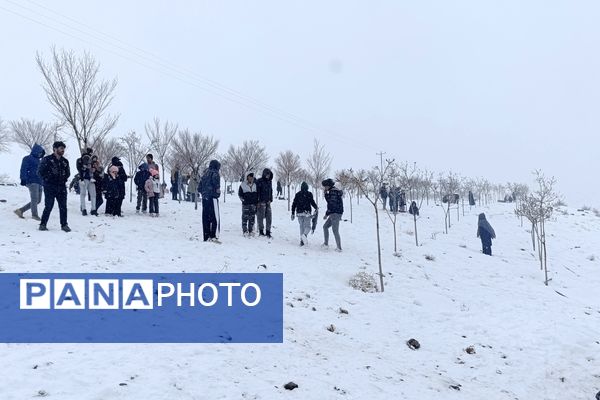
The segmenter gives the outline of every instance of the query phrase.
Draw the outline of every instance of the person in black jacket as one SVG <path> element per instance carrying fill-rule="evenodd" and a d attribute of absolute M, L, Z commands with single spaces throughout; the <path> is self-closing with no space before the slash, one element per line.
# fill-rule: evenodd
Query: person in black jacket
<path fill-rule="evenodd" d="M 149 171 L 147 163 L 143 163 L 139 166 L 134 178 L 134 183 L 136 186 L 137 196 L 136 209 L 136 213 L 139 213 L 141 208 L 142 213 L 147 213 L 148 202 L 147 193 L 145 189 L 145 184 L 147 180 L 151 175 Z"/>
<path fill-rule="evenodd" d="M 106 202 L 105 215 L 120 216 L 118 204 L 121 199 L 121 180 L 119 177 L 119 168 L 115 165 L 109 167 L 108 172 L 104 178 L 103 185 L 103 189 L 106 198 Z"/>
<path fill-rule="evenodd" d="M 47 223 L 55 201 L 58 203 L 61 229 L 66 232 L 70 232 L 71 230 L 67 222 L 67 191 L 66 184 L 70 174 L 70 168 L 68 160 L 64 156 L 66 146 L 61 140 L 53 143 L 53 154 L 43 158 L 39 167 L 39 174 L 43 181 L 45 197 L 45 205 L 40 224 L 38 229 L 42 231 L 47 231 Z"/>
<path fill-rule="evenodd" d="M 477 237 L 481 238 L 482 248 L 482 253 L 491 256 L 492 254 L 491 245 L 492 247 L 492 239 L 496 239 L 496 235 L 494 230 L 487 220 L 484 213 L 480 213 L 478 218 L 478 222 Z"/>
<path fill-rule="evenodd" d="M 334 235 L 337 247 L 335 251 L 342 252 L 341 241 L 339 233 L 339 225 L 343 212 L 343 191 L 335 187 L 332 179 L 327 179 L 321 182 L 325 192 L 325 197 L 327 204 L 327 210 L 324 217 L 326 221 L 323 226 L 324 236 L 324 240 L 323 247 L 327 248 L 329 239 L 329 228 L 331 227 Z"/>
<path fill-rule="evenodd" d="M 39 221 L 41 220 L 38 214 L 38 204 L 41 202 L 43 190 L 42 185 L 43 184 L 42 179 L 39 174 L 39 169 L 40 159 L 44 157 L 45 153 L 44 149 L 37 142 L 32 148 L 30 155 L 23 158 L 20 171 L 20 184 L 28 188 L 30 196 L 30 202 L 18 209 L 14 210 L 15 214 L 20 218 L 24 218 L 23 213 L 30 209 L 31 209 L 32 219 Z"/>
<path fill-rule="evenodd" d="M 249 173 L 246 178 L 246 181 L 242 182 L 238 191 L 238 195 L 242 203 L 242 228 L 244 236 L 253 236 L 254 234 L 253 230 L 255 221 L 258 199 L 257 186 L 254 180 L 254 173 Z"/>
<path fill-rule="evenodd" d="M 91 204 L 91 215 L 97 215 L 96 208 L 96 187 L 93 181 L 93 174 L 91 168 L 93 150 L 91 148 L 87 148 L 80 158 L 76 159 L 76 166 L 80 180 L 79 184 L 80 190 L 80 210 L 83 216 L 87 216 L 86 203 L 86 199 L 89 193 Z"/>
<path fill-rule="evenodd" d="M 200 192 L 202 197 L 202 209 L 203 231 L 204 241 L 219 243 L 217 234 L 219 230 L 219 208 L 218 199 L 220 196 L 220 176 L 219 172 L 221 164 L 216 160 L 210 161 L 208 169 L 205 170 L 198 184 L 198 192 Z"/>
<path fill-rule="evenodd" d="M 96 217 L 99 209 L 104 202 L 103 197 L 102 188 L 104 178 L 104 174 L 103 169 L 99 161 L 95 155 L 92 159 L 92 174 L 95 187 L 96 191 L 96 213 Z"/>
<path fill-rule="evenodd" d="M 272 219 L 271 204 L 273 200 L 273 193 L 272 183 L 273 175 L 270 169 L 265 168 L 260 179 L 256 181 L 258 195 L 257 214 L 259 230 L 259 236 L 265 236 L 265 226 L 264 221 L 266 218 L 266 236 L 271 239 L 271 229 Z"/>
<path fill-rule="evenodd" d="M 300 191 L 296 193 L 292 205 L 291 216 L 292 222 L 297 214 L 300 230 L 300 246 L 308 245 L 307 234 L 311 231 L 313 214 L 312 216 L 312 208 L 319 210 L 314 200 L 313 195 L 308 189 L 308 185 L 306 182 L 302 182 Z"/>
<path fill-rule="evenodd" d="M 122 163 L 118 157 L 113 157 L 111 161 L 111 165 L 107 168 L 108 172 L 112 166 L 117 167 L 118 171 L 117 175 L 119 191 L 119 197 L 117 201 L 111 202 L 111 206 L 115 206 L 115 210 L 109 209 L 109 204 L 107 200 L 106 213 L 122 217 L 122 204 L 126 194 L 125 183 L 127 181 L 128 177 L 125 171 Z"/>

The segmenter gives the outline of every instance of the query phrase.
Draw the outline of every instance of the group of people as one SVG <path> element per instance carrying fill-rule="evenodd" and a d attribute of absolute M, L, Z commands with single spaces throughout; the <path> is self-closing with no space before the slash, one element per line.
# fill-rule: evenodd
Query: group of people
<path fill-rule="evenodd" d="M 406 195 L 404 191 L 402 191 L 400 187 L 396 186 L 392 186 L 388 189 L 387 185 L 385 182 L 380 189 L 380 195 L 383 205 L 385 211 L 389 201 L 389 211 L 394 213 L 401 212 L 406 212 Z"/>
<path fill-rule="evenodd" d="M 46 231 L 49 217 L 56 201 L 58 205 L 61 229 L 66 232 L 71 231 L 67 221 L 67 182 L 70 175 L 69 161 L 64 157 L 66 145 L 60 141 L 53 143 L 53 153 L 46 156 L 43 148 L 37 144 L 33 146 L 30 154 L 23 158 L 20 174 L 21 184 L 29 189 L 30 202 L 13 212 L 21 219 L 26 211 L 31 210 L 33 220 L 40 221 L 39 230 Z M 76 162 L 80 201 L 80 210 L 83 216 L 87 215 L 87 202 L 90 202 L 90 215 L 97 216 L 99 207 L 103 204 L 103 193 L 106 200 L 105 214 L 122 216 L 121 208 L 125 193 L 125 183 L 128 177 L 119 158 L 113 157 L 105 173 L 92 149 L 88 147 Z M 272 228 L 273 175 L 270 169 L 265 167 L 260 178 L 255 180 L 254 174 L 249 172 L 237 191 L 242 205 L 241 219 L 242 233 L 246 238 L 254 236 L 255 219 L 258 221 L 258 235 L 272 238 Z M 188 187 L 192 186 L 193 195 L 200 194 L 202 202 L 203 241 L 217 242 L 220 228 L 219 203 L 220 191 L 220 162 L 212 159 L 197 183 L 190 179 Z M 148 213 L 154 217 L 158 217 L 161 191 L 159 168 L 151 154 L 147 154 L 145 162 L 139 166 L 134 178 L 137 191 L 136 212 Z M 300 235 L 300 246 L 308 245 L 308 234 L 316 228 L 319 208 L 307 183 L 302 181 L 299 191 L 295 194 L 291 210 L 291 221 L 298 219 Z M 329 247 L 329 229 L 333 232 L 336 244 L 336 251 L 342 251 L 339 225 L 344 211 L 342 190 L 338 189 L 332 179 L 324 179 L 322 185 L 327 206 L 324 216 L 323 232 L 324 236 L 323 247 Z M 483 253 L 491 256 L 492 239 L 497 236 L 482 212 L 478 219 L 477 237 L 481 238 Z M 402 192 L 383 187 L 381 193 L 385 209 L 385 199 Z M 44 209 L 40 219 L 37 206 L 44 194 Z M 413 201 L 410 213 L 418 216 L 418 209 Z M 398 203 L 400 199 L 395 198 L 393 204 L 390 200 L 390 210 Z"/>

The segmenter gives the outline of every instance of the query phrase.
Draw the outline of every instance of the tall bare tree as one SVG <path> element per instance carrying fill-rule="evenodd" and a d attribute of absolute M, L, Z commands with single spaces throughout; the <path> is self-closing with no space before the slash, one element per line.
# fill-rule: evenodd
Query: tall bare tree
<path fill-rule="evenodd" d="M 260 145 L 257 140 L 252 140 L 250 141 L 244 141 L 241 146 L 230 146 L 226 154 L 230 166 L 237 174 L 240 180 L 244 180 L 247 173 L 252 172 L 260 173 L 259 168 L 265 167 L 269 160 L 269 157 L 264 147 Z"/>
<path fill-rule="evenodd" d="M 225 187 L 226 189 L 229 183 L 240 182 L 240 178 L 237 172 L 233 166 L 233 163 L 229 154 L 227 153 L 220 157 L 221 161 L 221 165 L 220 174 L 225 183 Z M 223 191 L 223 201 L 226 202 L 227 190 Z"/>
<path fill-rule="evenodd" d="M 4 121 L 0 118 L 0 152 L 6 152 L 9 150 L 10 138 L 11 140 L 10 135 L 8 130 Z"/>
<path fill-rule="evenodd" d="M 457 175 L 450 172 L 445 175 L 440 174 L 437 183 L 440 194 L 440 205 L 444 212 L 445 232 L 447 235 L 448 230 L 451 226 L 450 213 L 451 205 L 454 204 L 458 207 L 458 203 L 455 203 L 455 196 L 459 192 L 460 182 Z"/>
<path fill-rule="evenodd" d="M 353 208 L 352 201 L 356 189 L 352 175 L 349 170 L 344 169 L 335 173 L 335 180 L 340 184 L 340 188 L 344 191 L 345 194 L 348 194 L 349 199 L 350 211 L 350 223 L 353 223 Z M 357 179 L 362 179 L 361 177 Z"/>
<path fill-rule="evenodd" d="M 98 158 L 100 165 L 106 166 L 113 157 L 117 157 L 121 158 L 126 156 L 126 150 L 120 140 L 116 138 L 111 138 L 105 137 L 95 143 L 94 153 Z"/>
<path fill-rule="evenodd" d="M 206 168 L 209 161 L 216 153 L 218 147 L 219 141 L 211 136 L 206 136 L 199 133 L 192 133 L 187 129 L 179 131 L 173 141 L 173 153 L 177 156 L 173 159 L 183 167 L 191 171 L 199 180 L 201 176 L 201 172 Z M 195 207 L 197 210 L 197 201 Z"/>
<path fill-rule="evenodd" d="M 275 160 L 275 172 L 277 176 L 287 188 L 288 194 L 288 211 L 290 211 L 291 194 L 290 191 L 291 184 L 296 181 L 301 170 L 301 163 L 300 156 L 289 150 L 282 152 L 281 151 Z"/>
<path fill-rule="evenodd" d="M 129 133 L 120 139 L 125 150 L 125 158 L 128 164 L 128 168 L 130 187 L 130 202 L 132 202 L 133 196 L 133 178 L 139 165 L 143 162 L 145 156 L 149 149 L 152 148 L 152 144 L 144 144 L 140 136 L 134 131 L 130 131 Z M 164 167 L 163 172 L 164 174 Z"/>
<path fill-rule="evenodd" d="M 46 122 L 23 118 L 20 120 L 10 122 L 10 126 L 13 140 L 22 147 L 28 150 L 31 150 L 35 144 L 38 144 L 47 150 L 52 144 L 55 136 L 55 125 Z"/>
<path fill-rule="evenodd" d="M 50 60 L 46 62 L 40 53 L 36 53 L 36 62 L 43 76 L 44 80 L 42 85 L 48 99 L 60 121 L 70 128 L 72 136 L 77 140 L 80 150 L 90 147 L 94 147 L 97 141 L 102 139 L 115 127 L 119 116 L 106 114 L 114 98 L 114 93 L 117 83 L 116 78 L 110 81 L 100 80 L 99 75 L 100 66 L 91 54 L 86 52 L 81 56 L 77 56 L 73 51 L 59 50 L 52 46 Z"/>
<path fill-rule="evenodd" d="M 310 183 L 315 190 L 315 195 L 316 203 L 319 204 L 319 190 L 321 186 L 321 182 L 326 179 L 331 167 L 332 157 L 325 149 L 315 137 L 313 147 L 313 151 L 307 160 L 307 169 L 310 179 Z"/>
<path fill-rule="evenodd" d="M 178 125 L 167 121 L 162 124 L 159 118 L 155 117 L 151 123 L 145 123 L 145 129 L 149 142 L 153 144 L 152 149 L 154 156 L 159 162 L 163 169 L 162 181 L 165 183 L 165 161 L 167 160 L 167 156 L 171 148 L 172 142 L 178 130 Z"/>

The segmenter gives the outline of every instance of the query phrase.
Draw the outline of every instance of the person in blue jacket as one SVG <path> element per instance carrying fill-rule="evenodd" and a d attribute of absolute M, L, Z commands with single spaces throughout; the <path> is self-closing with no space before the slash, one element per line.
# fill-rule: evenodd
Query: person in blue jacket
<path fill-rule="evenodd" d="M 30 202 L 18 209 L 14 210 L 15 214 L 20 218 L 24 218 L 23 214 L 27 211 L 31 209 L 32 219 L 37 221 L 41 221 L 38 212 L 37 206 L 41 202 L 43 190 L 43 182 L 38 172 L 40 161 L 45 156 L 45 151 L 37 142 L 32 148 L 31 153 L 22 160 L 20 172 L 20 184 L 28 188 L 30 196 Z"/>

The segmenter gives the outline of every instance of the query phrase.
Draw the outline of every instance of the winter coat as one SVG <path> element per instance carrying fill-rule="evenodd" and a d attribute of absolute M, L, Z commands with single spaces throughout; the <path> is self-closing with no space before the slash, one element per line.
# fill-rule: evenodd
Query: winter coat
<path fill-rule="evenodd" d="M 201 194 L 203 199 L 218 198 L 220 197 L 220 173 L 219 175 L 220 163 L 216 160 L 212 160 L 209 164 L 209 168 L 205 170 L 201 178 L 198 186 L 198 190 Z"/>
<path fill-rule="evenodd" d="M 107 175 L 111 175 L 108 172 L 111 166 L 115 166 L 118 167 L 117 179 L 119 182 L 119 198 L 124 200 L 125 196 L 125 183 L 128 178 L 127 174 L 124 169 L 122 163 L 118 157 L 113 157 L 110 164 L 107 168 Z"/>
<path fill-rule="evenodd" d="M 410 214 L 415 216 L 419 216 L 419 210 L 417 205 L 415 201 L 412 201 L 410 206 L 409 208 L 409 212 Z"/>
<path fill-rule="evenodd" d="M 262 172 L 262 177 L 257 180 L 256 182 L 258 197 L 258 203 L 265 203 L 273 201 L 273 194 L 272 181 L 273 175 L 270 169 L 266 168 Z"/>
<path fill-rule="evenodd" d="M 38 171 L 43 181 L 44 186 L 59 186 L 65 187 L 70 174 L 70 168 L 68 160 L 64 157 L 58 158 L 53 154 L 45 157 L 41 160 Z"/>
<path fill-rule="evenodd" d="M 254 181 L 251 185 L 246 181 L 241 183 L 238 191 L 238 195 L 243 205 L 256 205 L 258 202 L 257 184 Z"/>
<path fill-rule="evenodd" d="M 470 190 L 468 194 L 469 201 L 469 205 L 471 206 L 475 206 L 475 201 L 473 193 Z"/>
<path fill-rule="evenodd" d="M 103 190 L 105 193 L 105 197 L 108 201 L 108 199 L 119 199 L 121 195 L 121 191 L 120 187 L 122 182 L 118 175 L 114 179 L 110 174 L 106 174 L 103 181 Z"/>
<path fill-rule="evenodd" d="M 198 186 L 197 180 L 193 177 L 192 176 L 189 180 L 187 189 L 187 193 L 190 194 L 194 194 L 195 190 L 197 190 L 197 186 Z"/>
<path fill-rule="evenodd" d="M 477 237 L 480 237 L 483 244 L 491 246 L 492 240 L 496 238 L 496 235 L 494 230 L 489 223 L 486 218 L 484 213 L 480 213 L 479 216 L 478 222 Z"/>
<path fill-rule="evenodd" d="M 380 196 L 382 199 L 386 199 L 388 196 L 388 192 L 386 187 L 384 186 L 382 186 L 380 190 Z"/>
<path fill-rule="evenodd" d="M 86 153 L 76 160 L 76 167 L 79 174 L 81 180 L 89 180 L 92 178 L 91 167 L 91 154 Z"/>
<path fill-rule="evenodd" d="M 139 166 L 137 171 L 134 177 L 134 183 L 136 186 L 138 190 L 144 190 L 146 180 L 151 176 L 147 166 L 148 165 L 144 163 Z"/>
<path fill-rule="evenodd" d="M 343 206 L 343 191 L 339 189 L 334 186 L 329 190 L 325 192 L 325 199 L 327 202 L 327 210 L 325 214 L 326 216 L 332 214 L 343 214 L 344 209 Z"/>
<path fill-rule="evenodd" d="M 94 182 L 96 189 L 96 193 L 101 193 L 102 191 L 102 186 L 104 178 L 104 174 L 100 168 L 99 170 L 97 170 L 93 171 L 93 179 L 96 181 Z"/>
<path fill-rule="evenodd" d="M 29 184 L 38 184 L 42 185 L 43 181 L 39 173 L 40 159 L 44 156 L 45 152 L 43 148 L 38 144 L 34 144 L 32 149 L 30 155 L 23 158 L 20 171 L 20 175 L 21 185 L 25 186 Z"/>
<path fill-rule="evenodd" d="M 308 191 L 308 185 L 306 182 L 302 182 L 300 191 L 296 193 L 292 205 L 292 214 L 298 213 L 299 214 L 305 213 L 312 214 L 312 208 L 318 208 L 314 200 L 312 192 Z"/>

